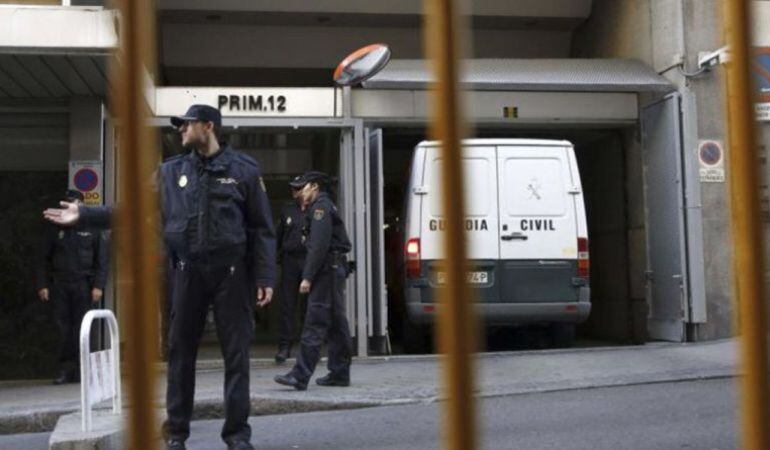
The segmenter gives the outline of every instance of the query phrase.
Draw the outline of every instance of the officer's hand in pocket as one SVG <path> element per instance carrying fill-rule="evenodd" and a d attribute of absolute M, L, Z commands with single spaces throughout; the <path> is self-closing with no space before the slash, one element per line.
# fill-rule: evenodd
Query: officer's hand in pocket
<path fill-rule="evenodd" d="M 261 308 L 268 305 L 271 302 L 273 294 L 273 289 L 270 287 L 258 287 L 257 294 L 257 306 Z"/>
<path fill-rule="evenodd" d="M 309 280 L 303 279 L 300 284 L 299 291 L 302 294 L 307 294 L 310 292 L 311 286 L 311 281 Z"/>
<path fill-rule="evenodd" d="M 102 299 L 103 295 L 103 290 L 99 288 L 94 287 L 91 292 L 92 298 L 92 302 L 97 303 L 95 302 L 99 302 Z"/>
<path fill-rule="evenodd" d="M 43 301 L 48 301 L 49 299 L 49 292 L 48 288 L 43 288 L 39 290 L 38 293 L 39 298 Z"/>

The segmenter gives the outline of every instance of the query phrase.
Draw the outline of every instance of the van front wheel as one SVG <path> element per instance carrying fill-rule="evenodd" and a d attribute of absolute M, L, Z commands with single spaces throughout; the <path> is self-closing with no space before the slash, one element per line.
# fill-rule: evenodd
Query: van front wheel
<path fill-rule="evenodd" d="M 550 333 L 552 345 L 557 348 L 569 348 L 573 346 L 575 340 L 576 328 L 576 324 L 564 323 L 552 323 L 550 329 Z"/>

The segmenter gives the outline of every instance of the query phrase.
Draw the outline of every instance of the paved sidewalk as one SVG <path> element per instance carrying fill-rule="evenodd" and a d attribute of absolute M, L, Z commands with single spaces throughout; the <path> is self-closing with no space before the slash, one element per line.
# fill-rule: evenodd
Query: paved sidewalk
<path fill-rule="evenodd" d="M 480 355 L 477 359 L 477 395 L 484 397 L 500 396 L 527 393 L 684 380 L 731 377 L 736 374 L 736 342 L 730 340 L 693 344 L 649 344 L 644 346 L 492 353 Z M 431 356 L 368 357 L 354 362 L 351 388 L 322 388 L 312 383 L 307 391 L 300 392 L 275 384 L 271 379 L 276 375 L 288 371 L 289 365 L 278 367 L 266 360 L 252 360 L 252 415 L 258 415 L 425 402 L 432 402 L 441 398 L 439 357 Z M 37 382 L 0 382 L 0 434 L 43 431 L 52 430 L 59 416 L 79 409 L 79 385 L 54 386 L 41 381 Z M 207 362 L 199 366 L 196 387 L 195 417 L 199 419 L 222 417 L 223 370 L 220 362 Z M 165 375 L 160 371 L 158 379 L 159 393 L 157 405 L 163 409 L 165 389 Z M 325 375 L 325 367 L 319 366 L 316 376 Z"/>

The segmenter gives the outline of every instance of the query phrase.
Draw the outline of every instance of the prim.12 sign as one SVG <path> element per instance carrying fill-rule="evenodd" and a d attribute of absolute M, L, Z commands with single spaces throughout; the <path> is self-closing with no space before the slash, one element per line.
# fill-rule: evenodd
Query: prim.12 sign
<path fill-rule="evenodd" d="M 221 110 L 226 109 L 230 111 L 247 112 L 278 113 L 285 113 L 287 110 L 287 98 L 283 95 L 218 95 L 218 108 Z"/>

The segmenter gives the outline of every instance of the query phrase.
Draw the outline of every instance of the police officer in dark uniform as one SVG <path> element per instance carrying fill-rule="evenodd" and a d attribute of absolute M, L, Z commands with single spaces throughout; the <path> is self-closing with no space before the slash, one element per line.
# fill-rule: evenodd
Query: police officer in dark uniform
<path fill-rule="evenodd" d="M 300 196 L 305 206 L 303 231 L 307 252 L 299 292 L 309 294 L 305 321 L 300 342 L 300 348 L 295 365 L 288 374 L 274 377 L 277 383 L 293 387 L 298 390 L 305 390 L 319 360 L 321 347 L 325 339 L 328 344 L 328 364 L 329 374 L 316 380 L 317 384 L 324 386 L 349 386 L 352 350 L 350 334 L 343 296 L 343 284 L 348 268 L 345 255 L 352 248 L 338 211 L 328 195 L 329 179 L 324 173 L 312 171 L 305 174 L 291 185 L 301 188 Z"/>
<path fill-rule="evenodd" d="M 296 315 L 298 308 L 300 313 L 300 317 L 304 318 L 305 309 L 300 301 L 299 291 L 305 259 L 306 251 L 302 238 L 303 214 L 299 197 L 299 188 L 291 187 L 293 200 L 283 205 L 280 214 L 280 219 L 276 230 L 278 247 L 278 258 L 281 269 L 281 291 L 282 295 L 281 314 L 279 326 L 279 348 L 275 358 L 276 363 L 283 363 L 290 357 L 292 345 L 296 340 L 298 334 Z M 297 176 L 294 181 L 300 180 Z"/>
<path fill-rule="evenodd" d="M 192 105 L 184 116 L 170 119 L 179 130 L 183 145 L 194 149 L 189 153 L 172 158 L 161 165 L 160 178 L 163 235 L 174 269 L 168 343 L 167 421 L 164 428 L 169 449 L 182 449 L 190 431 L 189 426 L 193 408 L 197 351 L 209 305 L 213 305 L 216 328 L 225 364 L 225 421 L 221 434 L 229 449 L 252 449 L 250 442 L 251 430 L 247 421 L 250 408 L 249 381 L 249 346 L 253 336 L 253 300 L 256 287 L 257 306 L 262 307 L 271 302 L 275 272 L 275 236 L 268 198 L 259 167 L 253 159 L 218 141 L 222 115 L 217 109 L 204 105 Z"/>
<path fill-rule="evenodd" d="M 44 301 L 53 301 L 55 320 L 61 334 L 59 357 L 61 372 L 53 384 L 60 384 L 79 381 L 79 341 L 80 327 L 83 317 L 93 304 L 97 304 L 102 299 L 109 266 L 109 242 L 106 233 L 83 227 L 68 227 L 49 225 L 46 231 L 41 248 L 36 279 L 38 297 Z M 83 194 L 75 190 L 68 190 L 65 195 L 66 201 L 80 204 L 83 200 Z"/>

